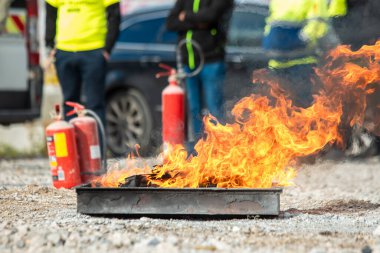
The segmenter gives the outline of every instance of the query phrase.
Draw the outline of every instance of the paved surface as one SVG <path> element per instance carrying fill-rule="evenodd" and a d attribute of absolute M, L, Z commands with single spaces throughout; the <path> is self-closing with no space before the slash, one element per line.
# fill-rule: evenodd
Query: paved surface
<path fill-rule="evenodd" d="M 73 190 L 55 190 L 51 185 L 47 160 L 22 160 L 0 161 L 0 253 L 15 252 L 144 252 L 300 252 L 322 253 L 327 252 L 380 252 L 380 161 L 376 157 L 368 160 L 336 162 L 326 161 L 303 167 L 296 181 L 298 187 L 286 188 L 281 198 L 282 215 L 275 219 L 207 220 L 165 220 L 145 218 L 137 219 L 125 219 L 90 217 L 76 213 L 76 196 Z"/>

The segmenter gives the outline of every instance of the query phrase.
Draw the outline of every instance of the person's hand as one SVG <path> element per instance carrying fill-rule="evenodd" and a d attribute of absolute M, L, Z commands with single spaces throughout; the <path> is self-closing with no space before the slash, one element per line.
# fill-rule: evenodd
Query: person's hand
<path fill-rule="evenodd" d="M 103 55 L 106 61 L 108 62 L 110 58 L 110 55 L 107 51 L 103 51 Z"/>
<path fill-rule="evenodd" d="M 186 16 L 186 12 L 185 11 L 181 11 L 179 15 L 179 17 L 178 17 L 181 22 L 185 21 Z"/>

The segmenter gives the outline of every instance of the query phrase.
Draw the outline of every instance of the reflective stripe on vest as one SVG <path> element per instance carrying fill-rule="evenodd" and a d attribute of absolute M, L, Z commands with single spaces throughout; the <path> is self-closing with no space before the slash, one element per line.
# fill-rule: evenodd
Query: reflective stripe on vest
<path fill-rule="evenodd" d="M 186 35 L 186 39 L 187 41 L 186 45 L 188 53 L 188 62 L 190 70 L 195 68 L 195 61 L 194 50 L 192 45 L 191 42 L 193 34 L 192 30 L 189 30 Z M 200 1 L 201 0 L 194 0 L 193 5 L 193 12 L 196 13 L 199 11 Z"/>
<path fill-rule="evenodd" d="M 311 64 L 317 63 L 317 59 L 315 57 L 311 56 L 310 56 L 308 57 L 307 57 L 291 60 L 283 62 L 275 60 L 270 60 L 268 64 L 269 68 L 275 69 L 279 69 L 288 68 L 298 65 Z"/>

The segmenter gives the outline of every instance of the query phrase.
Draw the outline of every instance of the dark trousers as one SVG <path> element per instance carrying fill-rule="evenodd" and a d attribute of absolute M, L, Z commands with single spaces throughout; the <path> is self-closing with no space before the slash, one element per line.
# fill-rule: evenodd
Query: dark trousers
<path fill-rule="evenodd" d="M 101 49 L 77 52 L 70 52 L 59 50 L 57 50 L 55 63 L 59 80 L 63 94 L 64 102 L 69 101 L 76 102 L 84 104 L 86 108 L 92 110 L 99 116 L 103 123 L 104 126 L 105 122 L 105 84 L 106 62 Z M 73 108 L 64 105 L 65 120 L 69 120 L 73 117 L 67 117 L 65 114 Z"/>
<path fill-rule="evenodd" d="M 313 101 L 313 93 L 316 88 L 312 86 L 318 86 L 317 76 L 314 71 L 315 65 L 311 64 L 306 64 L 302 65 L 298 65 L 287 68 L 280 69 L 276 69 L 272 70 L 272 74 L 277 77 L 280 81 L 281 88 L 287 93 L 295 106 L 301 107 L 305 108 L 311 105 Z"/>

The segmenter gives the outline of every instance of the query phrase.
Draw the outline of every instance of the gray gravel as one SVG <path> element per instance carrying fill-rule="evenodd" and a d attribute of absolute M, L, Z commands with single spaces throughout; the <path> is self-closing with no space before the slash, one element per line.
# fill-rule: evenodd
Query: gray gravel
<path fill-rule="evenodd" d="M 330 161 L 320 161 L 314 165 L 309 165 L 300 170 L 296 182 L 297 186 L 285 189 L 281 197 L 281 216 L 275 219 L 211 220 L 165 220 L 145 218 L 133 219 L 100 218 L 76 214 L 76 196 L 73 190 L 57 190 L 51 187 L 51 182 L 47 160 L 14 160 L 8 161 L 0 160 L 0 253 L 30 252 L 34 253 L 41 252 L 156 252 L 300 252 L 322 253 L 329 252 L 380 252 L 380 161 L 376 157 L 368 160 L 336 162 Z"/>

